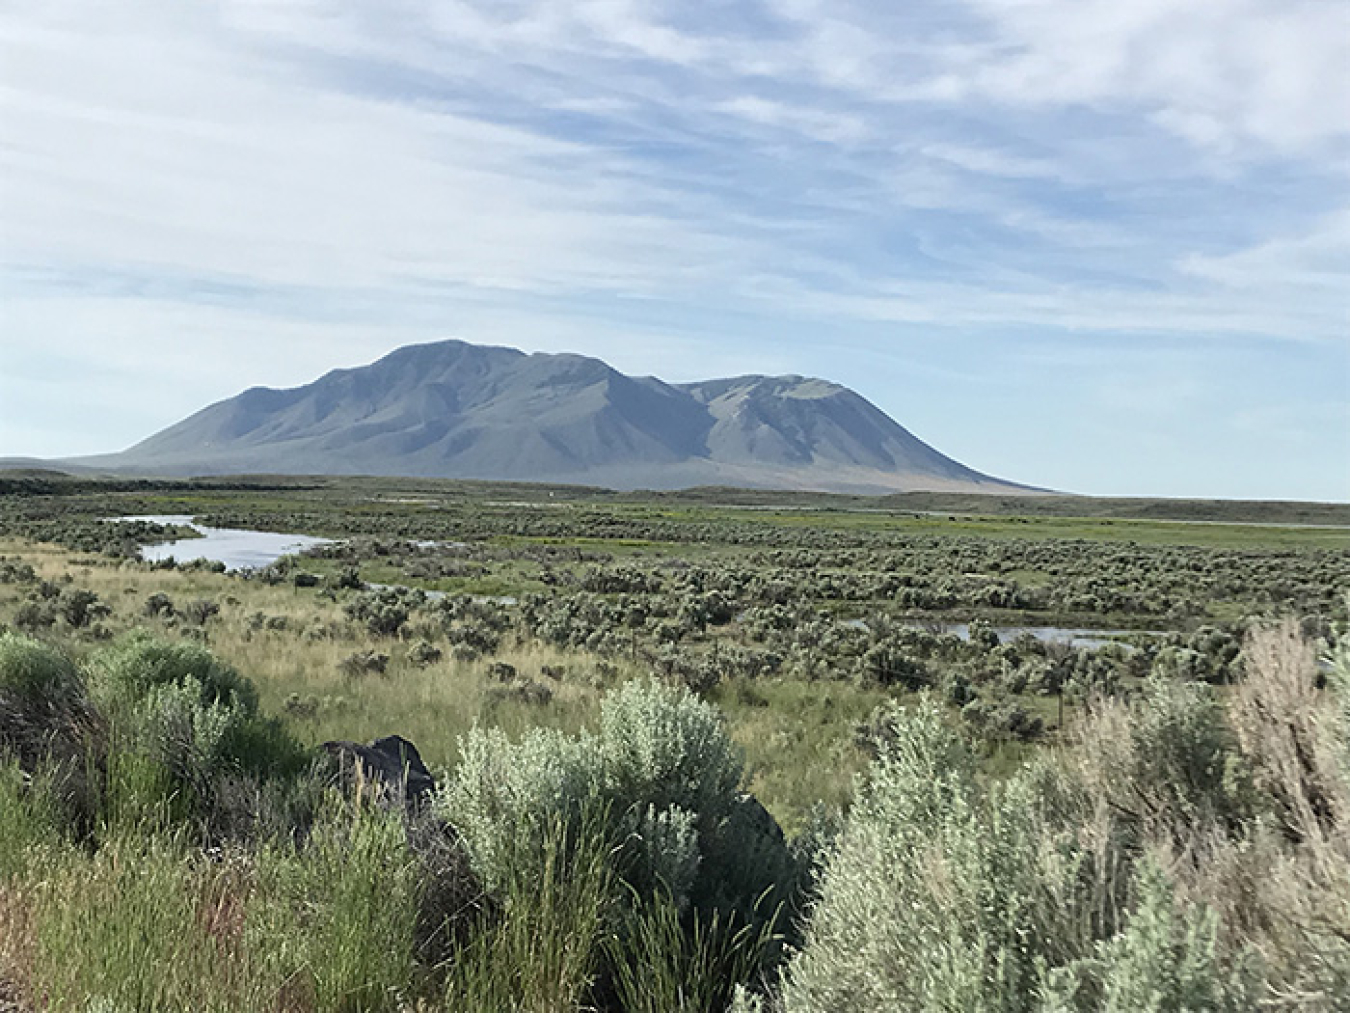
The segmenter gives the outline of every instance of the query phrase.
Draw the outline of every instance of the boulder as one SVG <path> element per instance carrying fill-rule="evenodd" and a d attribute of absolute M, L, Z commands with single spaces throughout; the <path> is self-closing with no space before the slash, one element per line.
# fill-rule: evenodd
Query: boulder
<path fill-rule="evenodd" d="M 350 785 L 358 781 L 376 788 L 385 800 L 399 800 L 411 808 L 419 809 L 435 789 L 435 781 L 412 743 L 397 734 L 374 740 L 369 746 L 347 741 L 332 741 L 324 743 L 322 748 L 337 762 L 343 782 Z"/>

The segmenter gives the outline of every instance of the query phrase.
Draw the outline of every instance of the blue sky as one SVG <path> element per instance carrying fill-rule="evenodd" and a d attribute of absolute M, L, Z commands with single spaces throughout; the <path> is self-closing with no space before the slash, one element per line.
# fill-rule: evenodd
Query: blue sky
<path fill-rule="evenodd" d="M 1350 8 L 1337 0 L 915 0 L 906 3 L 379 0 L 166 0 L 119 4 L 57 0 L 0 7 L 0 455 L 62 456 L 116 450 L 248 385 L 294 386 L 408 343 L 446 338 L 595 355 L 626 371 L 682 381 L 746 372 L 817 374 L 852 386 L 936 448 L 988 473 L 1082 493 L 1350 500 Z"/>

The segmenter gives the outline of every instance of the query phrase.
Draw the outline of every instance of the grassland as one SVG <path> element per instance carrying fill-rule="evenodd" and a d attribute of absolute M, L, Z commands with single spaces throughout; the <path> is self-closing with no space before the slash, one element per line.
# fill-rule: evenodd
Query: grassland
<path fill-rule="evenodd" d="M 1281 621 L 1306 652 L 1331 651 L 1346 619 L 1350 534 L 1336 508 L 1186 506 L 1170 511 L 1133 503 L 1112 516 L 1060 514 L 1069 499 L 1015 513 L 1001 500 L 981 515 L 969 501 L 744 494 L 618 495 L 597 490 L 361 480 L 98 483 L 28 475 L 0 492 L 0 627 L 70 658 L 106 728 L 152 737 L 163 732 L 173 694 L 122 704 L 101 682 L 141 640 L 203 648 L 249 680 L 277 756 L 311 757 L 322 742 L 400 735 L 413 742 L 447 791 L 444 804 L 470 855 L 481 854 L 511 805 L 523 844 L 505 869 L 476 868 L 483 922 L 458 927 L 433 958 L 413 944 L 394 964 L 367 954 L 277 957 L 307 909 L 335 934 L 359 915 L 362 890 L 406 898 L 384 930 L 412 941 L 428 916 L 427 855 L 386 820 L 310 812 L 315 853 L 295 852 L 284 829 L 318 789 L 300 775 L 252 771 L 239 757 L 162 797 L 144 785 L 181 776 L 181 759 L 157 774 L 121 758 L 117 735 L 94 737 L 102 793 L 68 851 L 37 846 L 61 820 L 30 808 L 41 793 L 0 783 L 15 818 L 0 822 L 0 885 L 0 980 L 38 1006 L 76 1010 L 97 993 L 137 1009 L 214 1008 L 192 981 L 215 983 L 221 1009 L 698 1009 L 671 999 L 642 1006 L 626 967 L 659 965 L 669 981 L 706 976 L 721 1013 L 737 980 L 794 1013 L 812 972 L 790 968 L 779 992 L 780 943 L 807 939 L 812 863 L 825 862 L 863 792 L 879 790 L 877 759 L 936 738 L 904 715 L 929 714 L 969 757 L 972 813 L 1004 792 L 1046 791 L 1032 769 L 1077 770 L 1070 794 L 1099 790 L 1078 765 L 1085 730 L 1108 713 L 1143 744 L 1152 714 L 1192 707 L 1169 734 L 1201 734 L 1232 768 L 1203 809 L 1229 836 L 1285 804 L 1219 718 L 1251 669 L 1250 637 Z M 718 791 L 672 805 L 668 785 L 616 800 L 604 793 L 631 775 L 589 774 L 592 753 L 626 771 L 628 742 L 612 722 L 617 699 L 668 728 L 713 719 L 737 757 Z M 138 561 L 134 550 L 156 531 L 106 522 L 107 517 L 186 513 L 214 525 L 321 535 L 336 543 L 248 574 Z M 112 940 L 89 925 L 95 898 L 188 971 L 170 987 L 138 993 Z M 618 841 L 662 841 L 661 877 L 695 876 L 666 896 L 633 862 L 586 864 L 578 839 L 604 852 Z M 255 776 L 250 806 L 282 826 L 280 839 L 243 835 L 237 867 L 212 864 L 241 816 L 230 800 Z M 783 922 L 756 921 L 734 855 L 760 854 L 774 872 Z M 746 791 L 787 835 L 723 840 Z M 532 1006 L 493 974 L 523 962 L 566 978 L 527 987 L 556 1001 Z M 1083 645 L 1000 632 L 1018 626 L 1140 631 Z M 381 877 L 342 879 L 342 854 L 401 855 Z M 597 777 L 581 809 L 548 809 L 542 784 L 580 784 Z M 151 884 L 183 907 L 158 909 L 153 927 L 135 921 Z M 1309 983 L 1307 1009 L 1334 1009 L 1335 975 Z M 1171 869 L 1171 887 L 1217 905 L 1212 887 Z M 1134 870 L 1114 888 L 1131 912 L 1148 894 Z M 1292 869 L 1304 859 L 1243 831 L 1238 837 Z M 677 696 L 629 699 L 630 687 L 653 678 Z M 1176 827 L 1150 824 L 1135 839 L 1161 842 Z M 1123 926 L 1114 923 L 1076 947 L 1081 956 Z M 0 755 L 11 705 L 0 683 Z M 1088 1010 L 1096 983 L 1060 1008 Z M 532 893 L 517 876 L 529 875 L 560 891 Z M 256 892 L 264 882 L 285 884 L 275 904 Z M 551 939 L 557 950 L 530 955 L 533 938 Z M 193 736 L 225 717 L 196 715 Z M 189 820 L 179 814 L 189 797 L 204 808 Z M 1015 996 L 999 1009 L 1042 1009 Z"/>

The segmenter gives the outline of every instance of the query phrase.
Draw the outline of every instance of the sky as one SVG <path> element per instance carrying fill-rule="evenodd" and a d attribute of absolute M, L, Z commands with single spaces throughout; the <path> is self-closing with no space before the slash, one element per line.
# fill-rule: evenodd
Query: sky
<path fill-rule="evenodd" d="M 744 0 L 127 0 L 0 4 L 0 456 L 60 457 L 120 450 L 204 406 L 252 386 L 293 387 L 408 344 L 445 338 L 598 356 L 623 371 L 678 382 L 745 373 L 818 375 L 850 386 L 939 450 L 986 473 L 1038 486 L 1088 494 L 1350 500 L 1350 6 L 1339 0 Z"/>

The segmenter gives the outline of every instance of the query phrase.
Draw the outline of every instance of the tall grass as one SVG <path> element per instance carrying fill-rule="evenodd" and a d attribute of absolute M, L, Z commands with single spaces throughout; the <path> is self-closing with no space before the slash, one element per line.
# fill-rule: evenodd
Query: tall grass
<path fill-rule="evenodd" d="M 246 1009 L 249 996 L 226 986 L 222 948 L 203 919 L 203 908 L 220 872 L 192 854 L 182 842 L 156 835 L 138 836 L 128 834 L 105 844 L 93 857 L 70 853 L 62 863 L 46 870 L 47 877 L 37 899 L 34 989 L 52 1010 L 82 1010 L 91 999 L 100 999 L 114 1009 L 161 1011 L 188 1009 L 218 1011 Z"/>
<path fill-rule="evenodd" d="M 696 1013 L 726 1009 L 734 987 L 755 980 L 769 953 L 778 942 L 773 915 L 761 922 L 745 922 L 717 911 L 704 915 L 696 909 L 682 909 L 668 892 L 660 891 L 647 900 L 638 898 L 627 918 L 607 940 L 615 992 L 627 1013 Z"/>
<path fill-rule="evenodd" d="M 502 863 L 509 871 L 498 895 L 499 910 L 495 923 L 472 937 L 447 967 L 445 1007 L 451 1013 L 570 1013 L 585 1008 L 602 968 L 603 943 L 613 911 L 616 886 L 605 833 L 606 817 L 602 810 L 590 809 L 573 825 L 560 818 L 550 820 L 538 849 L 522 841 L 520 853 Z"/>
<path fill-rule="evenodd" d="M 305 1009 L 335 1013 L 397 1010 L 414 984 L 414 946 L 419 890 L 416 862 L 408 849 L 401 817 L 362 804 L 332 801 L 303 844 L 274 843 L 264 848 L 256 859 L 255 888 L 244 916 L 244 943 L 253 963 L 260 968 L 274 1003 L 302 1003 Z"/>

